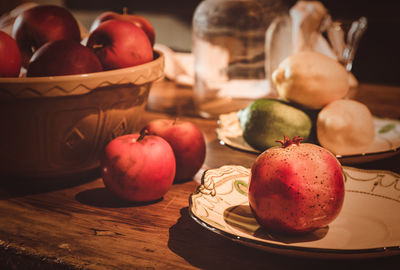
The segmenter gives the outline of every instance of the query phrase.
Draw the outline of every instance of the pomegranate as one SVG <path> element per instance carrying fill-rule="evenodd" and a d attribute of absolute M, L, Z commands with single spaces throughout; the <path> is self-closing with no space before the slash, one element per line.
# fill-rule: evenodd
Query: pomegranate
<path fill-rule="evenodd" d="M 271 232 L 293 234 L 307 233 L 328 225 L 338 216 L 343 204 L 345 191 L 343 174 L 341 165 L 334 155 L 327 150 L 314 144 L 300 143 L 302 138 L 295 136 L 292 140 L 285 136 L 283 141 L 279 141 L 283 146 L 269 148 L 257 157 L 252 167 L 251 172 L 248 196 L 251 209 L 258 223 Z"/>

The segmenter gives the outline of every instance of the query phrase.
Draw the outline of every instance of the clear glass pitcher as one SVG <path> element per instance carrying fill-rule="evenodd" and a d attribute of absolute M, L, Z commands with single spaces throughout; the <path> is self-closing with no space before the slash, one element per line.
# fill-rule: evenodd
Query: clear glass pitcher
<path fill-rule="evenodd" d="M 217 118 L 220 114 L 234 111 L 245 107 L 254 99 L 268 95 L 269 90 L 265 70 L 265 30 L 281 7 L 279 0 L 205 0 L 196 8 L 193 18 L 193 45 L 192 49 L 195 60 L 195 72 L 194 101 L 198 113 L 205 118 Z"/>

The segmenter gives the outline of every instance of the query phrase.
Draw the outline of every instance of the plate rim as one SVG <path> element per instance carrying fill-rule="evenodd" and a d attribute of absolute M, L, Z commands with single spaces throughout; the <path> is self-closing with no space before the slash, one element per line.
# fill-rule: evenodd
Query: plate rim
<path fill-rule="evenodd" d="M 267 241 L 267 242 L 240 236 L 217 228 L 198 217 L 192 210 L 193 206 L 193 196 L 199 193 L 199 187 L 203 185 L 205 176 L 208 170 L 212 170 L 219 169 L 226 166 L 235 167 L 242 165 L 226 165 L 216 168 L 208 169 L 203 172 L 201 179 L 201 184 L 197 186 L 196 190 L 189 195 L 189 206 L 188 208 L 190 217 L 203 227 L 211 231 L 236 242 L 249 246 L 263 250 L 269 249 L 269 251 L 277 253 L 276 250 L 285 251 L 284 253 L 278 252 L 281 254 L 291 255 L 303 257 L 308 257 L 312 254 L 316 254 L 325 255 L 320 258 L 330 259 L 339 258 L 349 259 L 354 258 L 364 258 L 370 255 L 375 255 L 372 257 L 384 257 L 400 255 L 400 244 L 397 246 L 393 246 L 359 249 L 347 249 L 308 247 L 304 247 L 292 245 L 283 245 Z M 372 170 L 374 171 L 385 172 L 394 174 L 400 177 L 397 173 L 391 171 L 381 170 Z M 369 171 L 347 166 L 343 166 L 353 169 L 364 171 Z M 291 252 L 301 252 L 296 254 L 291 254 Z"/>

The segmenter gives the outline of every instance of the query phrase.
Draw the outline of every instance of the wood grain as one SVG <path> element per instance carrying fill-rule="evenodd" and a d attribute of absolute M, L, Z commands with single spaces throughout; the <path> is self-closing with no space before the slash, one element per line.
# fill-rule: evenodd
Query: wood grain
<path fill-rule="evenodd" d="M 159 81 L 154 84 L 149 102 L 148 111 L 142 119 L 142 124 L 154 118 L 179 118 L 192 121 L 203 130 L 207 143 L 207 156 L 203 167 L 193 180 L 174 185 L 162 200 L 146 204 L 130 203 L 122 201 L 110 194 L 105 188 L 97 170 L 83 176 L 76 176 L 63 179 L 14 179 L 1 176 L 0 199 L 0 269 L 292 269 L 296 268 L 323 269 L 359 269 L 375 267 L 377 269 L 396 269 L 400 263 L 400 256 L 396 257 L 358 261 L 331 261 L 312 259 L 301 259 L 272 254 L 241 245 L 204 229 L 191 218 L 188 211 L 188 198 L 198 185 L 204 170 L 228 164 L 236 164 L 250 167 L 256 155 L 235 150 L 220 144 L 215 135 L 216 121 L 202 119 L 196 116 L 193 107 L 190 88 L 176 88 L 171 81 Z M 376 85 L 362 85 L 354 97 L 365 102 L 377 115 L 400 118 L 400 88 L 388 87 Z M 398 172 L 400 161 L 398 156 L 387 160 L 360 165 L 366 168 L 386 168 Z"/>

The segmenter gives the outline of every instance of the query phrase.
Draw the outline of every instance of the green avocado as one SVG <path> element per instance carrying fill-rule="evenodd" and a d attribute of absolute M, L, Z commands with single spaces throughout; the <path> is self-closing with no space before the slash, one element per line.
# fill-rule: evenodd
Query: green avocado
<path fill-rule="evenodd" d="M 312 121 L 309 115 L 302 110 L 283 101 L 275 99 L 268 99 L 258 99 L 254 101 L 245 108 L 239 111 L 238 114 L 240 124 L 243 131 L 243 138 L 249 145 L 256 149 L 263 151 L 271 147 L 280 145 L 276 140 L 283 140 L 284 135 L 292 138 L 295 136 L 300 136 L 306 141 L 309 139 L 313 125 Z"/>

